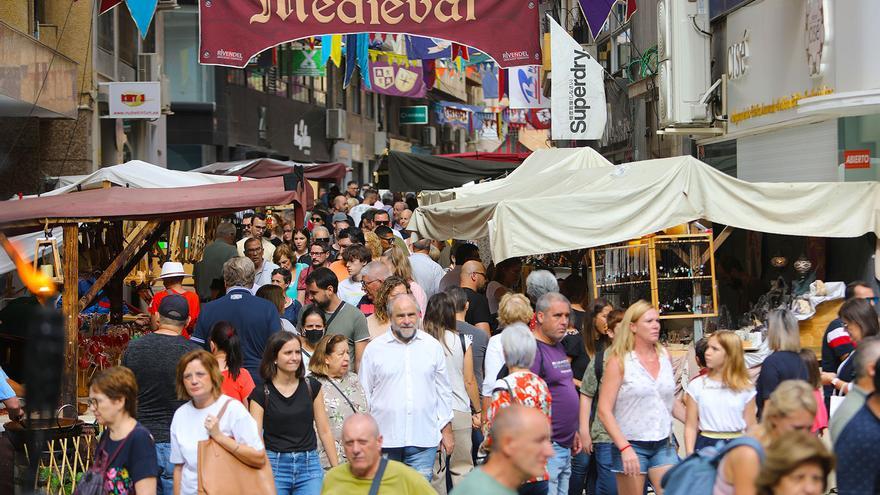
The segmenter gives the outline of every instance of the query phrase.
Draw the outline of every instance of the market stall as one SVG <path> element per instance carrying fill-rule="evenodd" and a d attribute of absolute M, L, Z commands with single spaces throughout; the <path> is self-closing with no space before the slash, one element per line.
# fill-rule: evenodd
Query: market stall
<path fill-rule="evenodd" d="M 479 160 L 473 159 L 455 158 L 390 151 L 386 157 L 388 168 L 389 189 L 393 191 L 409 191 L 434 190 L 460 186 L 468 182 L 488 178 L 496 178 L 512 171 L 518 166 L 520 162 Z"/>

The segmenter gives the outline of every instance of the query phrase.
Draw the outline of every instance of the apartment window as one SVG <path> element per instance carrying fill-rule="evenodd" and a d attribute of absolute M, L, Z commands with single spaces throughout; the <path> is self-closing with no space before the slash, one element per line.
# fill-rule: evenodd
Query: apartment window
<path fill-rule="evenodd" d="M 214 102 L 214 67 L 198 64 L 198 44 L 194 42 L 198 37 L 198 12 L 194 6 L 182 6 L 178 10 L 164 11 L 164 51 L 163 64 L 164 72 L 169 81 L 168 87 L 171 101 L 182 102 Z M 238 69 L 227 69 L 227 79 L 242 87 L 246 85 L 245 71 Z"/>
<path fill-rule="evenodd" d="M 135 24 L 130 15 L 120 15 L 118 20 L 119 32 L 119 57 L 121 61 L 133 67 L 137 65 L 138 41 L 139 33 Z"/>
<path fill-rule="evenodd" d="M 115 20 L 116 12 L 120 9 L 115 9 L 109 12 L 98 16 L 98 47 L 112 54 L 114 51 L 115 25 Z"/>

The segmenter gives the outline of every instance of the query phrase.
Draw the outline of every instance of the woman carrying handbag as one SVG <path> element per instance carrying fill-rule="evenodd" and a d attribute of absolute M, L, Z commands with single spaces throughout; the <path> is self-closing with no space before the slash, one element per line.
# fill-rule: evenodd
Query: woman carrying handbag
<path fill-rule="evenodd" d="M 278 495 L 320 495 L 323 478 L 323 472 L 317 450 L 316 430 L 324 447 L 331 467 L 338 464 L 337 453 L 325 406 L 321 383 L 313 378 L 305 376 L 305 368 L 302 361 L 302 343 L 299 336 L 288 332 L 277 332 L 271 336 L 266 344 L 259 371 L 264 381 L 264 386 L 254 390 L 250 397 L 250 411 L 263 435 Z"/>
<path fill-rule="evenodd" d="M 183 356 L 177 365 L 177 392 L 180 399 L 190 399 L 176 411 L 171 424 L 171 462 L 175 464 L 174 475 L 174 495 L 221 495 L 243 493 L 259 495 L 271 495 L 274 490 L 262 441 L 256 424 L 241 402 L 223 395 L 221 391 L 222 376 L 217 361 L 211 353 L 197 349 Z"/>

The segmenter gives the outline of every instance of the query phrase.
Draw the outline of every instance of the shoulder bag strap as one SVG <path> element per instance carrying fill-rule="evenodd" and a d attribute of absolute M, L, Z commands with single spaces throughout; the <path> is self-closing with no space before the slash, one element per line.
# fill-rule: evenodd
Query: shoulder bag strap
<path fill-rule="evenodd" d="M 113 453 L 109 455 L 106 459 L 103 469 L 108 469 L 110 465 L 117 456 L 133 432 L 133 429 L 120 443 L 116 448 Z M 106 444 L 105 439 L 109 440 L 109 430 L 107 430 L 102 436 L 99 446 L 103 449 Z"/>
<path fill-rule="evenodd" d="M 369 495 L 378 495 L 379 490 L 384 473 L 386 467 L 388 463 L 388 458 L 382 457 L 378 468 L 372 481 L 371 486 L 369 491 Z"/>
<path fill-rule="evenodd" d="M 227 407 L 232 400 L 233 399 L 230 399 L 226 401 L 226 402 L 220 410 L 217 416 L 217 420 L 219 424 L 219 422 L 225 412 L 227 408 Z"/>
<path fill-rule="evenodd" d="M 332 322 L 336 317 L 339 313 L 342 308 L 345 304 L 345 302 L 341 301 L 339 305 L 336 309 L 327 320 L 325 325 L 325 329 L 329 329 L 330 326 Z"/>
<path fill-rule="evenodd" d="M 463 356 L 466 354 L 466 346 L 465 337 L 463 333 L 458 332 L 458 334 L 461 345 Z"/>
<path fill-rule="evenodd" d="M 334 387 L 345 400 L 356 415 L 359 412 L 353 403 L 341 389 L 340 387 L 336 385 L 333 379 L 328 376 L 327 379 L 330 384 Z"/>
<path fill-rule="evenodd" d="M 306 376 L 302 378 L 305 382 L 310 400 L 310 402 L 314 401 L 315 398 L 313 394 L 313 391 L 310 378 Z"/>

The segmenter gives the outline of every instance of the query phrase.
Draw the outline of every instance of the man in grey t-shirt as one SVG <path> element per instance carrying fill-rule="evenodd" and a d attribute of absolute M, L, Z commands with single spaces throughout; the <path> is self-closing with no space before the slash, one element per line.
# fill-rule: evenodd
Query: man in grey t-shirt
<path fill-rule="evenodd" d="M 370 337 L 366 318 L 357 307 L 345 303 L 337 296 L 338 284 L 338 279 L 330 268 L 320 267 L 311 272 L 306 279 L 306 289 L 313 302 L 324 312 L 326 321 L 326 334 L 339 334 L 348 338 L 350 355 L 354 358 L 355 370 L 359 368 L 362 356 Z"/>

